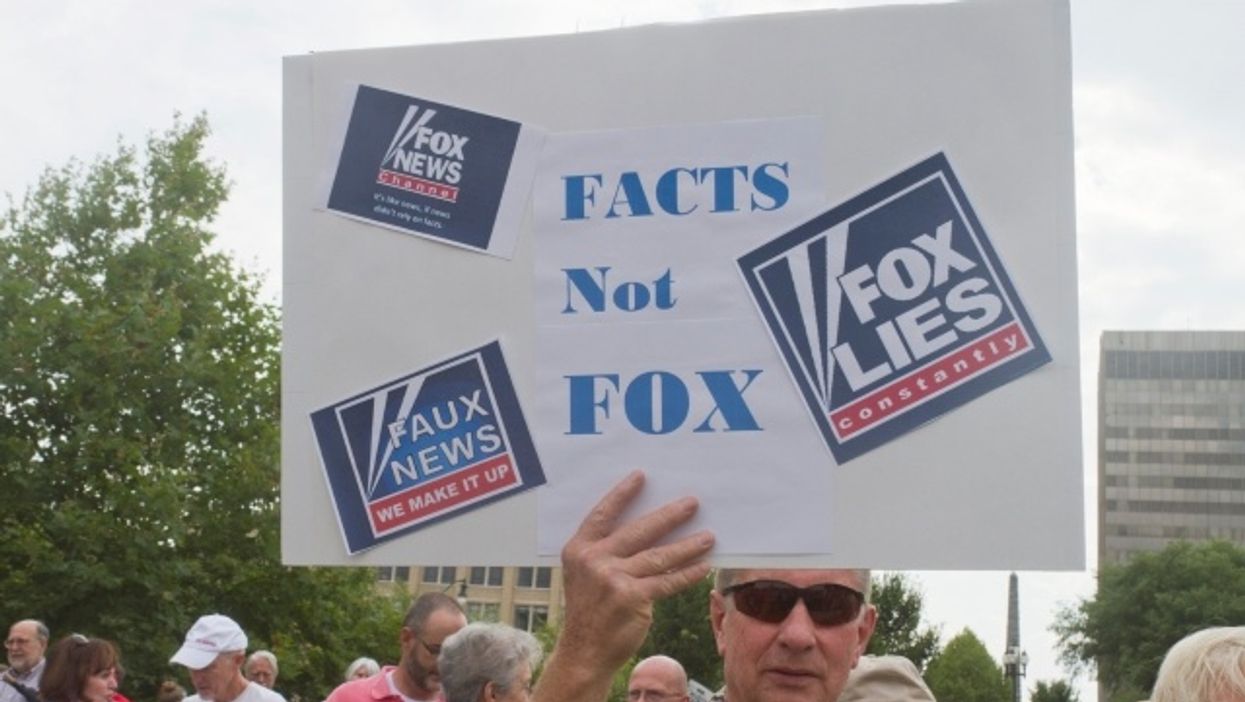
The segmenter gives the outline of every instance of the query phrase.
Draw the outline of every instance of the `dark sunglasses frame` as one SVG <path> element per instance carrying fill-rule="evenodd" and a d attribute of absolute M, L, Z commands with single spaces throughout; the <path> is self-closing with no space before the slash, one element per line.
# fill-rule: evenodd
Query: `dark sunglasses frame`
<path fill-rule="evenodd" d="M 802 588 L 782 581 L 770 580 L 758 580 L 729 586 L 722 591 L 723 596 L 732 596 L 736 609 L 746 616 L 767 623 L 781 623 L 794 608 L 797 601 L 803 601 L 811 619 L 816 625 L 828 627 L 841 625 L 855 620 L 860 613 L 865 601 L 863 593 L 849 587 L 833 583 L 822 583 Z"/>

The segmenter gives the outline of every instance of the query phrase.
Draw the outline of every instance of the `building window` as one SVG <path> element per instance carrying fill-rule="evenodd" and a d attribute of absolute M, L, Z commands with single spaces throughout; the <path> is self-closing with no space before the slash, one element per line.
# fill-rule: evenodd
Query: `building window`
<path fill-rule="evenodd" d="M 503 568 L 499 567 L 472 567 L 470 571 L 469 582 L 472 585 L 495 587 L 501 587 L 503 578 Z"/>
<path fill-rule="evenodd" d="M 549 589 L 551 586 L 551 573 L 552 569 L 549 567 L 520 567 L 518 570 L 518 576 L 516 586 L 522 588 Z"/>
<path fill-rule="evenodd" d="M 516 605 L 514 612 L 514 627 L 530 632 L 536 631 L 543 627 L 546 623 L 548 618 L 548 607 L 541 605 Z"/>
<path fill-rule="evenodd" d="M 432 567 L 425 567 L 423 570 L 422 582 L 426 583 L 443 584 L 453 584 L 456 580 L 456 567 L 447 567 L 443 566 L 439 567 L 434 566 Z"/>
<path fill-rule="evenodd" d="M 377 567 L 377 580 L 381 582 L 407 582 L 410 578 L 410 568 L 407 566 L 396 567 L 388 566 Z"/>
<path fill-rule="evenodd" d="M 466 613 L 469 621 L 476 622 L 500 622 L 500 603 L 492 602 L 468 602 L 466 606 Z"/>

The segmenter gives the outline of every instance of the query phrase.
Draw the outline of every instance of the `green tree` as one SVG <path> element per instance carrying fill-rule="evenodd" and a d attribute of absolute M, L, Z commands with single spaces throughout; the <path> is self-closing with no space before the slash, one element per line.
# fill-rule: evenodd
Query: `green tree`
<path fill-rule="evenodd" d="M 401 603 L 374 594 L 371 569 L 284 568 L 279 563 L 279 321 L 276 309 L 259 298 L 259 280 L 209 248 L 214 237 L 208 228 L 228 192 L 225 170 L 204 156 L 207 122 L 202 116 L 150 138 L 142 151 L 122 145 L 109 157 L 47 171 L 18 203 L 11 198 L 0 220 L 0 485 L 0 622 L 32 615 L 46 620 L 56 637 L 76 630 L 118 641 L 129 674 L 125 691 L 134 698 L 151 698 L 159 678 L 176 673 L 166 662 L 197 615 L 218 611 L 233 615 L 251 635 L 253 647 L 268 646 L 281 658 L 281 688 L 320 700 L 350 660 L 361 653 L 392 659 Z"/>
<path fill-rule="evenodd" d="M 1079 696 L 1068 682 L 1061 680 L 1049 681 L 1038 681 L 1031 693 L 1030 702 L 1079 702 Z"/>
<path fill-rule="evenodd" d="M 892 572 L 874 579 L 871 590 L 871 599 L 878 612 L 877 625 L 868 645 L 867 653 L 873 655 L 893 654 L 907 657 L 921 670 L 925 670 L 927 663 L 938 653 L 940 633 L 938 629 L 929 626 L 921 627 L 923 595 L 919 589 L 905 574 Z"/>
<path fill-rule="evenodd" d="M 929 664 L 925 673 L 926 681 L 937 699 L 949 702 L 1005 702 L 1011 698 L 1011 688 L 1001 669 L 990 655 L 981 641 L 970 629 L 966 628 L 950 640 L 945 647 Z"/>
<path fill-rule="evenodd" d="M 677 595 L 657 602 L 654 607 L 653 624 L 645 641 L 638 653 L 637 660 L 656 654 L 671 656 L 683 665 L 689 677 L 713 689 L 720 687 L 722 680 L 721 660 L 718 654 L 709 617 L 709 600 L 713 582 L 711 578 L 706 579 Z"/>
<path fill-rule="evenodd" d="M 1104 566 L 1099 573 L 1097 594 L 1059 612 L 1053 627 L 1060 640 L 1061 660 L 1074 670 L 1096 667 L 1098 680 L 1111 691 L 1111 699 L 1144 699 L 1153 685 L 1159 664 L 1170 646 L 1193 631 L 1210 626 L 1236 625 L 1245 620 L 1245 549 L 1223 541 L 1198 543 L 1176 542 L 1158 552 L 1138 554 L 1125 564 Z"/>

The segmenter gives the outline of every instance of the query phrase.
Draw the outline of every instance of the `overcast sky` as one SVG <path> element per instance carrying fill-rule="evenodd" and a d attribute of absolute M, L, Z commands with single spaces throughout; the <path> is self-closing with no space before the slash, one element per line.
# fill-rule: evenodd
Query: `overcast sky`
<path fill-rule="evenodd" d="M 176 2 L 0 1 L 0 191 L 20 195 L 44 167 L 111 151 L 119 138 L 133 145 L 171 124 L 172 114 L 207 112 L 215 131 L 208 147 L 214 158 L 228 165 L 234 192 L 216 225 L 221 245 L 247 267 L 266 274 L 272 300 L 280 291 L 281 56 L 318 51 L 569 32 L 771 11 L 876 3 L 761 1 L 600 0 L 578 3 L 567 0 L 416 2 L 299 0 Z M 1245 128 L 1245 49 L 1238 36 L 1245 23 L 1245 3 L 1229 0 L 1072 0 L 1086 493 L 1090 572 L 1074 574 L 1021 573 L 1022 642 L 1032 658 L 1027 683 L 1066 675 L 1055 663 L 1054 638 L 1048 629 L 1057 608 L 1092 592 L 1095 551 L 1095 391 L 1098 336 L 1103 329 L 1245 329 Z M 991 573 L 919 573 L 931 622 L 942 626 L 944 640 L 969 625 L 998 658 L 1004 643 L 1007 572 Z M 1082 701 L 1094 700 L 1093 688 L 1082 678 Z"/>

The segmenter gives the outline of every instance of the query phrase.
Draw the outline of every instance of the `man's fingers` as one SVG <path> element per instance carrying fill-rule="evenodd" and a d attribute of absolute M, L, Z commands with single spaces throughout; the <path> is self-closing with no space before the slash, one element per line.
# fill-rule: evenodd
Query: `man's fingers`
<path fill-rule="evenodd" d="M 572 540 L 585 539 L 589 541 L 596 541 L 604 538 L 611 533 L 618 518 L 642 488 L 644 481 L 643 471 L 635 470 L 614 486 L 592 509 L 583 521 Z"/>
<path fill-rule="evenodd" d="M 610 551 L 618 556 L 627 557 L 649 548 L 658 543 L 678 527 L 687 522 L 696 514 L 699 504 L 694 497 L 684 497 L 663 505 L 621 526 L 610 537 Z"/>
<path fill-rule="evenodd" d="M 626 559 L 624 568 L 629 575 L 636 578 L 643 578 L 673 573 L 699 563 L 713 547 L 715 541 L 712 532 L 701 531 L 668 544 L 643 550 Z"/>

